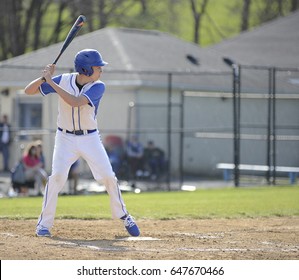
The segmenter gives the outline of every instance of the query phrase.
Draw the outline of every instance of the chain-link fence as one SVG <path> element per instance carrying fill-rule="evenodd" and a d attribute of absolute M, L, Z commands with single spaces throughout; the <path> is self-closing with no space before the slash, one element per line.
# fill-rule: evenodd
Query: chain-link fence
<path fill-rule="evenodd" d="M 232 172 L 235 185 L 239 186 L 240 176 L 243 172 L 239 165 L 266 166 L 266 170 L 247 170 L 243 173 L 262 176 L 270 183 L 275 184 L 277 175 L 285 176 L 289 172 L 280 172 L 278 167 L 299 167 L 299 129 L 298 122 L 299 118 L 298 103 L 299 70 L 239 65 L 233 65 L 231 71 L 225 72 L 151 71 L 126 71 L 120 70 L 106 71 L 104 78 L 107 89 L 99 109 L 98 122 L 104 145 L 113 136 L 119 137 L 125 154 L 125 145 L 132 135 L 137 135 L 144 148 L 150 140 L 163 151 L 165 158 L 162 175 L 159 179 L 155 178 L 158 187 L 163 186 L 170 190 L 174 184 L 182 185 L 189 176 L 194 176 L 198 179 L 207 178 L 220 178 L 222 171 L 216 167 L 218 163 L 233 164 Z M 14 143 L 11 147 L 12 161 L 16 160 L 20 155 L 21 150 L 30 140 L 43 139 L 49 170 L 54 144 L 54 137 L 56 130 L 57 98 L 25 97 L 21 87 L 16 87 L 11 90 L 18 94 L 11 95 L 12 101 L 8 102 L 6 97 L 1 96 L 1 103 L 6 102 L 12 109 L 11 117 L 14 134 Z M 123 162 L 121 179 L 130 179 L 128 175 L 127 162 Z M 138 180 L 151 180 L 151 176 L 138 176 Z M 82 172 L 89 173 L 89 168 L 84 164 Z"/>
<path fill-rule="evenodd" d="M 214 177 L 221 174 L 223 168 L 226 179 L 230 179 L 228 174 L 232 175 L 236 186 L 240 185 L 240 175 L 262 175 L 257 178 L 264 178 L 268 184 L 276 184 L 278 177 L 288 177 L 289 181 L 279 181 L 279 183 L 294 183 L 299 169 L 299 112 L 297 108 L 299 104 L 298 69 L 288 69 L 242 65 L 233 65 L 233 82 L 232 93 L 227 94 L 214 92 L 205 93 L 201 92 L 184 92 L 184 111 L 195 112 L 199 126 L 188 133 L 191 114 L 185 113 L 184 120 L 184 146 L 183 151 L 184 155 L 181 165 L 184 170 L 196 172 L 194 168 L 202 166 L 200 170 L 202 174 Z M 188 152 L 189 147 L 194 148 Z M 198 132 L 194 133 L 197 128 Z"/>

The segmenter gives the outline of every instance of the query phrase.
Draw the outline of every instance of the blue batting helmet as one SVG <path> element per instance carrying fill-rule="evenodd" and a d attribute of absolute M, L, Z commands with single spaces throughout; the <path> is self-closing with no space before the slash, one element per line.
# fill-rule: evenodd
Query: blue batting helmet
<path fill-rule="evenodd" d="M 92 76 L 93 72 L 92 66 L 104 66 L 108 63 L 103 60 L 101 55 L 97 50 L 91 49 L 84 49 L 77 53 L 74 63 L 75 65 L 75 69 L 79 74 L 83 74 L 87 76 Z"/>

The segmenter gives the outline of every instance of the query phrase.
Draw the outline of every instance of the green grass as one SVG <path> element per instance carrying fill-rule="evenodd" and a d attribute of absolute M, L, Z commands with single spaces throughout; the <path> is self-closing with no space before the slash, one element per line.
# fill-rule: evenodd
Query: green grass
<path fill-rule="evenodd" d="M 137 194 L 127 193 L 122 194 L 129 210 L 136 218 L 163 219 L 190 218 L 198 219 L 203 218 L 227 218 L 248 217 L 252 218 L 259 217 L 284 216 L 299 216 L 299 186 L 287 186 L 279 187 L 274 187 L 234 188 L 198 190 L 194 192 L 154 192 Z M 103 194 L 99 195 L 71 196 L 60 196 L 58 202 L 56 218 L 101 219 L 107 219 L 111 217 L 108 195 Z M 27 198 L 2 198 L 0 201 L 0 218 L 24 219 L 37 218 L 41 209 L 42 197 L 29 197 Z"/>

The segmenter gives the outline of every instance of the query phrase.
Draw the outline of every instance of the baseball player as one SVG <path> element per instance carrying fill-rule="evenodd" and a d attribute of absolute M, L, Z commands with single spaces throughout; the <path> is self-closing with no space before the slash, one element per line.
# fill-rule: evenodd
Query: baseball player
<path fill-rule="evenodd" d="M 47 65 L 43 71 L 41 77 L 34 80 L 26 86 L 25 93 L 29 95 L 40 93 L 44 96 L 53 93 L 58 94 L 59 98 L 58 107 L 57 130 L 53 155 L 52 168 L 52 173 L 49 177 L 45 190 L 43 201 L 42 210 L 37 223 L 36 232 L 36 236 L 46 237 L 51 236 L 50 230 L 53 225 L 57 203 L 58 195 L 66 182 L 71 165 L 80 157 L 84 158 L 88 164 L 96 181 L 104 183 L 110 198 L 110 202 L 112 217 L 122 219 L 125 227 L 130 235 L 135 236 L 139 236 L 140 232 L 138 227 L 132 217 L 128 212 L 122 198 L 117 179 L 113 171 L 106 152 L 102 143 L 97 127 L 97 121 L 96 117 L 100 101 L 105 91 L 105 84 L 99 80 L 103 71 L 103 67 L 107 64 L 102 58 L 101 54 L 97 50 L 91 49 L 85 49 L 77 53 L 74 61 L 76 73 L 67 73 L 53 77 L 55 66 L 54 64 Z"/>

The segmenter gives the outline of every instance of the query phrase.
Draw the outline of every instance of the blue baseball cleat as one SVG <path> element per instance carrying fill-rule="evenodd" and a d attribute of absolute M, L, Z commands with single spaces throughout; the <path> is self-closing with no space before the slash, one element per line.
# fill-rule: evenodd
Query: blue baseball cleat
<path fill-rule="evenodd" d="M 140 232 L 138 227 L 134 220 L 134 219 L 131 215 L 127 215 L 121 218 L 124 222 L 124 225 L 126 229 L 130 235 L 136 237 L 140 235 Z"/>
<path fill-rule="evenodd" d="M 39 237 L 51 237 L 51 234 L 49 230 L 45 227 L 42 227 L 42 226 L 36 229 L 36 236 Z"/>

